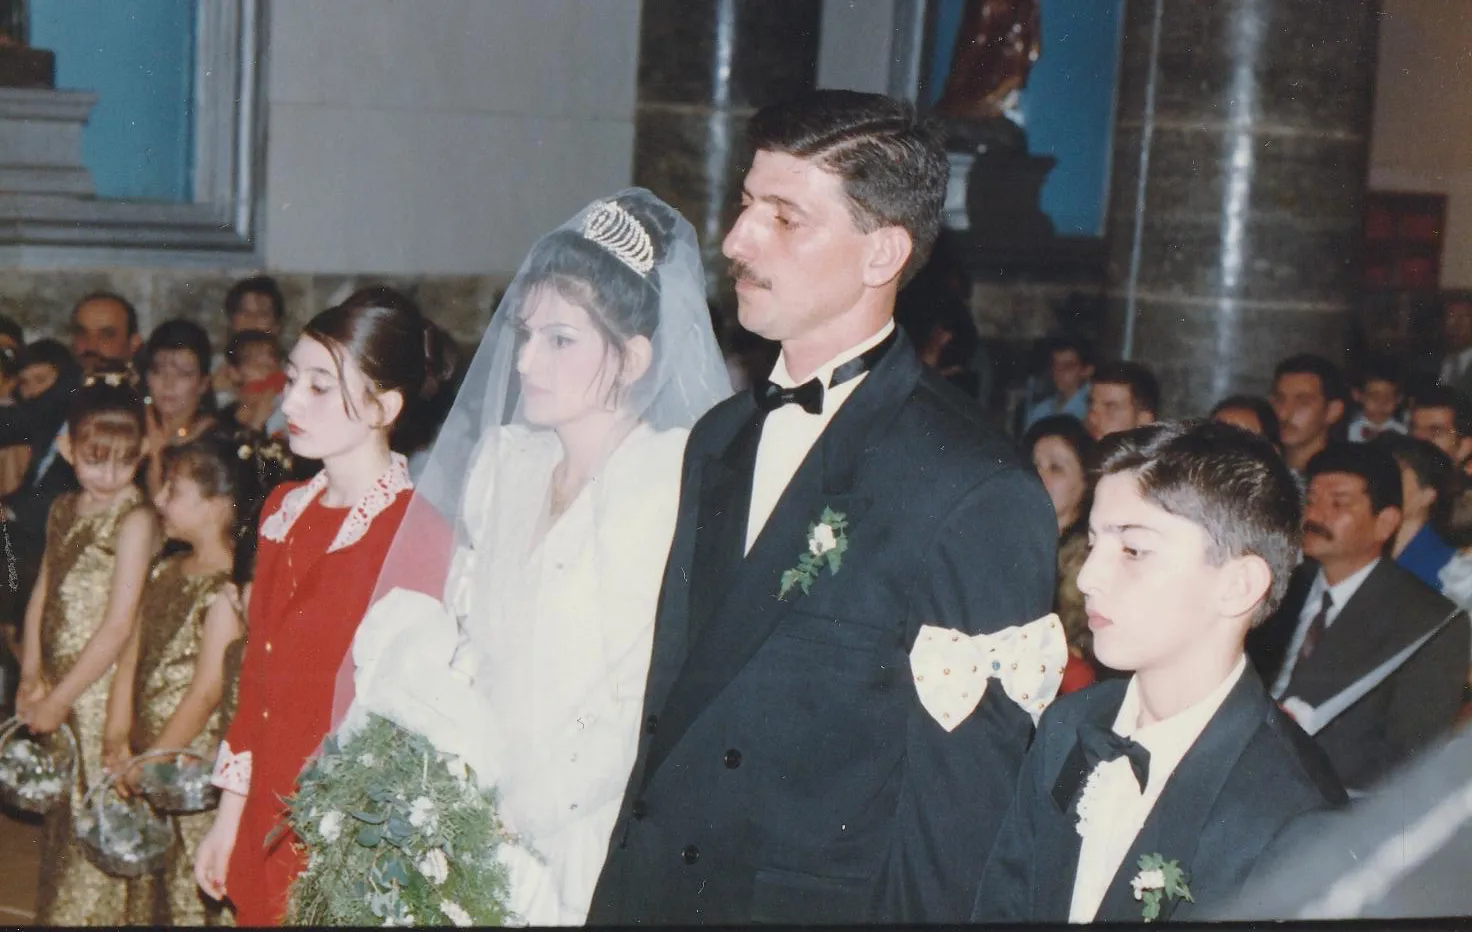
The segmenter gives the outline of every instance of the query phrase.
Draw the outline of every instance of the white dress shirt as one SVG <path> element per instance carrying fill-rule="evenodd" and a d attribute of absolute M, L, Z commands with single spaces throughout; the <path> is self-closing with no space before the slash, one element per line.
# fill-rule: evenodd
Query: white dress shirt
<path fill-rule="evenodd" d="M 813 374 L 825 387 L 822 412 L 812 415 L 799 405 L 787 404 L 769 413 L 765 418 L 755 463 L 745 548 L 748 553 L 770 516 L 777 502 L 810 450 L 838 410 L 868 374 L 862 374 L 833 388 L 826 388 L 835 369 L 878 345 L 892 333 L 895 325 L 891 320 L 870 338 L 833 358 L 818 368 Z M 800 384 L 790 376 L 784 354 L 778 358 L 769 380 L 787 389 Z"/>
<path fill-rule="evenodd" d="M 1472 366 L 1472 346 L 1452 356 L 1445 358 L 1442 365 L 1439 377 L 1439 383 L 1445 386 L 1453 386 Z"/>
<path fill-rule="evenodd" d="M 1176 767 L 1216 713 L 1245 670 L 1246 658 L 1243 654 L 1229 674 L 1214 691 L 1190 707 L 1162 721 L 1139 728 L 1140 702 L 1137 678 L 1132 677 L 1113 725 L 1113 731 L 1144 746 L 1150 753 L 1148 780 L 1143 793 L 1127 758 L 1123 757 L 1097 765 L 1097 786 L 1087 791 L 1092 800 L 1088 830 L 1084 833 L 1074 883 L 1069 918 L 1070 923 L 1092 923 L 1124 859 Z M 1185 852 L 1160 852 L 1168 860 Z"/>
<path fill-rule="evenodd" d="M 1283 665 L 1272 686 L 1271 693 L 1274 699 L 1281 699 L 1289 684 L 1310 624 L 1320 609 L 1324 593 L 1329 593 L 1332 603 L 1326 615 L 1325 631 L 1333 624 L 1342 609 L 1354 595 L 1381 560 L 1377 558 L 1364 567 L 1332 586 L 1328 585 L 1322 567 L 1318 573 L 1301 610 L 1297 627 L 1284 659 Z"/>

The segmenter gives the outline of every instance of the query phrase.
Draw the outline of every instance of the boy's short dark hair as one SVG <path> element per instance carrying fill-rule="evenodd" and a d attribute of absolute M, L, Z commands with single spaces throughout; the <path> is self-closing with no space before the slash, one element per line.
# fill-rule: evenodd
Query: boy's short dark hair
<path fill-rule="evenodd" d="M 1160 391 L 1158 379 L 1152 371 L 1142 364 L 1130 361 L 1112 361 L 1103 363 L 1096 367 L 1092 380 L 1093 384 L 1113 384 L 1127 386 L 1130 390 L 1133 403 L 1137 409 L 1149 411 L 1154 415 L 1159 415 Z"/>
<path fill-rule="evenodd" d="M 1101 443 L 1099 475 L 1133 474 L 1145 499 L 1165 511 L 1202 527 L 1208 539 L 1207 558 L 1214 567 L 1246 554 L 1260 556 L 1269 567 L 1273 582 L 1250 622 L 1255 626 L 1277 609 L 1286 591 L 1290 576 L 1298 560 L 1302 519 L 1300 496 L 1291 473 L 1271 444 L 1260 436 L 1230 424 L 1196 419 L 1158 422 L 1108 435 Z"/>
<path fill-rule="evenodd" d="M 781 153 L 812 161 L 840 178 L 854 224 L 865 233 L 887 226 L 900 226 L 909 233 L 912 251 L 898 281 L 902 288 L 927 261 L 939 233 L 949 169 L 938 128 L 918 121 L 913 107 L 907 102 L 878 94 L 844 90 L 816 90 L 791 100 L 763 107 L 749 120 L 747 138 L 753 150 Z"/>
<path fill-rule="evenodd" d="M 277 364 L 285 362 L 285 356 L 280 344 L 274 336 L 260 331 L 242 331 L 232 336 L 226 346 L 225 357 L 228 364 L 237 367 L 243 363 L 245 355 L 253 348 L 263 346 L 269 348 Z"/>
<path fill-rule="evenodd" d="M 1080 336 L 1069 334 L 1064 334 L 1051 337 L 1046 341 L 1047 358 L 1051 360 L 1052 355 L 1063 352 L 1074 352 L 1085 366 L 1092 365 L 1094 361 L 1093 349 L 1090 341 Z"/>
<path fill-rule="evenodd" d="M 1273 381 L 1275 385 L 1284 375 L 1303 374 L 1316 376 L 1320 382 L 1322 394 L 1328 402 L 1337 401 L 1344 403 L 1349 402 L 1349 392 L 1345 376 L 1340 368 L 1327 358 L 1314 353 L 1301 353 L 1289 357 L 1279 362 L 1274 372 Z"/>
<path fill-rule="evenodd" d="M 1400 391 L 1404 385 L 1403 370 L 1397 361 L 1385 355 L 1376 355 L 1365 358 L 1356 371 L 1355 387 L 1362 391 L 1373 381 L 1382 381 L 1390 384 Z"/>
<path fill-rule="evenodd" d="M 279 323 L 285 317 L 285 300 L 278 284 L 271 276 L 259 275 L 240 280 L 233 284 L 224 298 L 223 307 L 227 319 L 232 317 L 239 311 L 243 298 L 248 294 L 258 294 L 266 296 L 271 302 L 274 319 Z"/>
<path fill-rule="evenodd" d="M 1329 444 L 1310 459 L 1305 468 L 1305 480 L 1310 483 L 1319 475 L 1337 473 L 1359 476 L 1365 482 L 1372 513 L 1378 514 L 1388 507 L 1401 508 L 1403 502 L 1400 470 L 1396 460 L 1383 445 L 1337 441 Z"/>
<path fill-rule="evenodd" d="M 1463 393 L 1450 387 L 1437 384 L 1429 385 L 1417 390 L 1412 400 L 1411 409 L 1432 408 L 1446 408 L 1452 411 L 1456 433 L 1463 437 L 1472 436 L 1472 405 Z"/>
<path fill-rule="evenodd" d="M 1262 427 L 1263 436 L 1277 448 L 1281 443 L 1280 423 L 1272 406 L 1266 399 L 1259 396 L 1244 394 L 1236 394 L 1221 400 L 1210 410 L 1209 419 L 1214 419 L 1224 410 L 1243 410 L 1252 412 Z"/>
<path fill-rule="evenodd" d="M 78 371 L 80 368 L 68 347 L 60 341 L 53 338 L 43 338 L 26 345 L 20 356 L 20 366 L 23 368 L 34 365 L 47 365 L 55 369 L 60 377 Z"/>

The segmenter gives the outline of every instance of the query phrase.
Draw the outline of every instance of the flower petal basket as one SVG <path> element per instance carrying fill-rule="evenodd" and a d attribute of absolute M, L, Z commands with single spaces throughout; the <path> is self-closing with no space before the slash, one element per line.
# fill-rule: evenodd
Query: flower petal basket
<path fill-rule="evenodd" d="M 127 765 L 140 764 L 141 773 L 138 783 L 140 791 L 157 812 L 165 814 L 190 814 L 212 810 L 218 806 L 220 790 L 211 783 L 214 761 L 187 749 L 162 749 L 138 755 Z"/>
<path fill-rule="evenodd" d="M 85 855 L 96 867 L 112 876 L 133 879 L 161 872 L 175 835 L 171 820 L 156 814 L 144 798 L 136 797 L 125 800 L 112 791 L 117 775 L 111 773 L 89 789 L 74 817 L 75 833 Z"/>
<path fill-rule="evenodd" d="M 77 746 L 75 735 L 70 726 L 66 724 L 50 735 L 32 735 L 19 718 L 12 718 L 0 725 L 0 801 L 13 808 L 33 814 L 44 814 L 66 797 L 75 773 Z"/>

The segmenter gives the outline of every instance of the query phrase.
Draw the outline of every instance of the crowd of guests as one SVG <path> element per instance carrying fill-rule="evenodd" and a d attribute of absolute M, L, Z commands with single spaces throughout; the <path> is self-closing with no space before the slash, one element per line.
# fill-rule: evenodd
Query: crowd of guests
<path fill-rule="evenodd" d="M 292 454 L 286 439 L 287 359 L 279 339 L 286 306 L 274 280 L 261 275 L 235 283 L 223 301 L 229 336 L 222 354 L 214 353 L 206 330 L 186 318 L 165 320 L 144 337 L 134 305 L 116 293 L 92 293 L 76 303 L 70 315 L 70 346 L 53 338 L 24 343 L 21 327 L 0 317 L 0 530 L 4 531 L 3 628 L 10 677 L 3 697 L 38 735 L 71 725 L 81 756 L 70 799 L 46 815 L 37 919 L 44 924 L 144 923 L 211 925 L 225 919 L 220 903 L 201 896 L 192 870 L 196 852 L 215 814 L 176 817 L 177 839 L 163 873 L 131 881 L 107 875 L 80 853 L 71 818 L 88 788 L 110 773 L 123 798 L 136 794 L 141 768 L 129 760 L 152 751 L 182 748 L 211 761 L 234 716 L 262 507 L 278 483 L 318 473 L 320 462 Z M 361 302 L 422 323 L 414 302 L 390 288 L 365 288 Z M 445 338 L 446 368 L 453 369 L 459 356 Z M 407 437 L 424 438 L 431 411 Z"/>
<path fill-rule="evenodd" d="M 1313 354 L 1295 354 L 1278 363 L 1268 397 L 1241 394 L 1223 398 L 1204 416 L 1260 434 L 1276 448 L 1299 486 L 1304 508 L 1302 559 L 1282 606 L 1251 632 L 1248 651 L 1275 699 L 1298 696 L 1318 703 L 1343 691 L 1393 657 L 1411 632 L 1429 629 L 1433 634 L 1391 670 L 1364 699 L 1316 735 L 1350 791 L 1363 790 L 1446 732 L 1459 717 L 1472 675 L 1467 618 L 1441 623 L 1472 602 L 1472 404 L 1454 383 L 1463 374 L 1458 362 L 1472 344 L 1472 307 L 1447 309 L 1446 330 L 1452 347 L 1440 383 L 1407 386 L 1401 368 L 1385 358 L 1369 358 L 1351 378 L 1329 359 Z M 1059 535 L 1057 609 L 1068 635 L 1071 656 L 1064 693 L 1116 674 L 1095 659 L 1078 574 L 1089 552 L 1088 525 L 1098 442 L 1107 436 L 1156 421 L 1160 405 L 1159 381 L 1147 367 L 1131 361 L 1095 362 L 1087 340 L 1059 336 L 1047 345 L 1053 393 L 1024 411 L 1022 443 L 1056 507 Z M 1317 644 L 1335 624 L 1342 630 L 1321 653 Z M 1460 327 L 1468 328 L 1467 340 L 1455 339 Z"/>

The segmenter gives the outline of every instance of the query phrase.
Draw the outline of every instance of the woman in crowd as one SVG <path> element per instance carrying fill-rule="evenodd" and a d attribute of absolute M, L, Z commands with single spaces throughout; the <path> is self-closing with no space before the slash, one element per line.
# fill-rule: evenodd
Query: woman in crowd
<path fill-rule="evenodd" d="M 281 820 L 284 797 L 292 794 L 300 769 L 328 732 L 339 669 L 364 613 L 391 540 L 404 517 L 411 486 L 404 457 L 390 452 L 389 435 L 407 409 L 433 394 L 448 371 L 443 335 L 411 301 L 388 287 L 365 288 L 310 320 L 289 356 L 284 404 L 292 454 L 321 461 L 324 469 L 309 481 L 279 485 L 263 508 L 255 581 L 248 598 L 249 640 L 241 670 L 237 712 L 218 753 L 215 781 L 223 790 L 214 823 L 200 843 L 195 863 L 195 878 L 210 897 L 230 896 L 241 925 L 270 925 L 282 921 L 289 885 L 302 866 L 291 831 L 266 841 Z M 416 541 L 428 559 L 436 549 L 432 534 Z"/>
<path fill-rule="evenodd" d="M 1062 623 L 1069 646 L 1069 658 L 1060 692 L 1071 692 L 1093 683 L 1096 678 L 1092 648 L 1092 635 L 1088 626 L 1084 601 L 1077 584 L 1079 571 L 1088 555 L 1088 517 L 1092 494 L 1090 464 L 1095 444 L 1081 421 L 1070 415 L 1052 415 L 1035 422 L 1024 436 L 1023 447 L 1032 460 L 1055 508 L 1059 532 L 1056 610 Z"/>
<path fill-rule="evenodd" d="M 238 590 L 249 581 L 256 529 L 264 496 L 284 474 L 285 456 L 278 448 L 260 448 L 246 435 L 235 437 L 207 436 L 166 452 L 164 485 L 155 502 L 167 538 L 188 546 L 187 551 L 158 560 L 151 571 L 142 597 L 138 630 L 118 664 L 108 708 L 109 765 L 115 768 L 135 752 L 184 749 L 212 761 L 234 713 L 244 625 Z M 145 924 L 204 926 L 223 924 L 222 903 L 204 900 L 193 874 L 194 853 L 213 820 L 211 813 L 175 816 L 176 840 L 162 873 L 132 881 L 133 920 Z M 140 766 L 121 776 L 119 791 L 127 796 L 137 790 Z"/>
<path fill-rule="evenodd" d="M 199 325 L 185 319 L 173 319 L 160 324 L 150 335 L 142 353 L 149 395 L 148 446 L 145 475 L 147 492 L 152 497 L 157 495 L 163 484 L 163 456 L 166 449 L 186 443 L 198 437 L 215 424 L 214 403 L 210 388 L 211 351 L 208 336 Z"/>
<path fill-rule="evenodd" d="M 1211 420 L 1232 424 L 1264 437 L 1277 448 L 1281 448 L 1280 425 L 1273 407 L 1266 399 L 1252 395 L 1238 394 L 1224 399 L 1215 405 L 1209 415 Z"/>
<path fill-rule="evenodd" d="M 81 490 L 59 496 L 50 509 L 42 567 L 26 610 L 21 681 L 17 701 L 17 712 L 34 733 L 46 734 L 70 723 L 80 751 L 70 798 L 46 813 L 36 920 L 38 925 L 117 925 L 128 921 L 128 882 L 102 872 L 85 858 L 73 833 L 73 813 L 90 785 L 102 778 L 107 702 L 115 663 L 134 633 L 139 601 L 157 540 L 157 521 L 133 481 L 144 448 L 145 408 L 130 371 L 105 369 L 88 376 L 74 394 L 59 452 L 75 469 Z"/>

